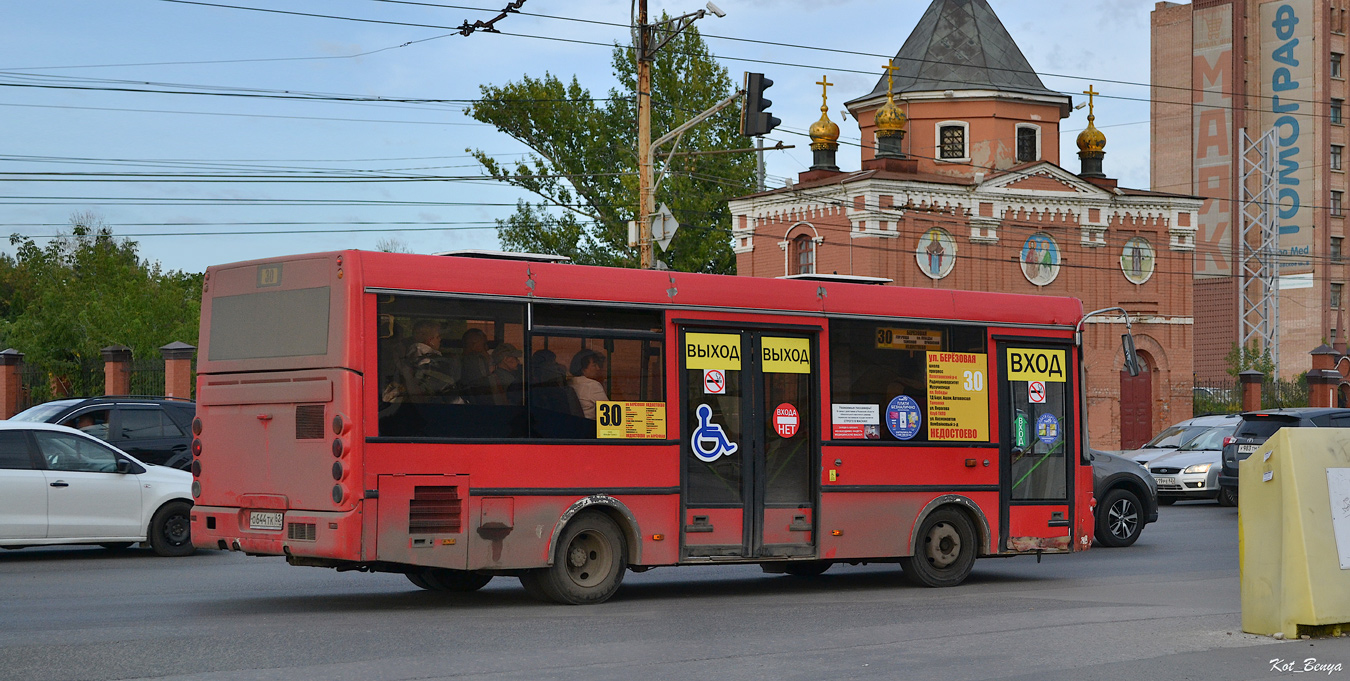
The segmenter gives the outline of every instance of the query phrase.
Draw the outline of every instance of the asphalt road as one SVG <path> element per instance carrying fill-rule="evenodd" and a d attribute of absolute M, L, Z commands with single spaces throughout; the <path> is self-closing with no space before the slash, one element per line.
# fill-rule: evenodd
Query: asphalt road
<path fill-rule="evenodd" d="M 891 679 L 1238 680 L 1289 677 L 1293 672 L 1271 671 L 1272 660 L 1292 661 L 1300 669 L 1308 658 L 1350 669 L 1350 639 L 1281 642 L 1241 633 L 1235 511 L 1210 504 L 1182 504 L 1164 509 L 1134 547 L 1067 556 L 980 560 L 966 585 L 938 590 L 908 586 L 895 565 L 837 566 L 815 581 L 767 574 L 752 566 L 664 568 L 628 576 L 615 599 L 598 607 L 569 607 L 533 602 L 514 578 L 498 578 L 477 594 L 451 595 L 423 592 L 398 575 L 375 575 L 289 567 L 281 560 L 209 550 L 183 559 L 160 559 L 141 549 L 118 554 L 84 547 L 0 551 L 0 678 L 30 681 L 129 679 L 387 681 L 421 679 Z M 1350 670 L 1297 676 L 1350 680 Z"/>

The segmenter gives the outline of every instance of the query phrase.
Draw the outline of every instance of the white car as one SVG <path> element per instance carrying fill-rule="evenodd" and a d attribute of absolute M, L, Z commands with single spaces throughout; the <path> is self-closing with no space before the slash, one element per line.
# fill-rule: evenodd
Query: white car
<path fill-rule="evenodd" d="M 97 544 L 112 549 L 123 549 L 134 543 L 146 543 L 161 556 L 183 556 L 194 552 L 190 536 L 191 474 L 185 471 L 144 464 L 112 446 L 73 428 L 45 423 L 0 421 L 0 547 L 9 549 L 56 544 Z"/>
<path fill-rule="evenodd" d="M 1151 461 L 1175 451 L 1181 446 L 1210 429 L 1219 426 L 1236 426 L 1240 420 L 1240 414 L 1228 414 L 1197 417 L 1183 421 L 1165 429 L 1154 438 L 1138 449 L 1119 452 L 1121 456 L 1147 466 Z"/>
<path fill-rule="evenodd" d="M 1159 504 L 1169 505 L 1179 500 L 1194 499 L 1218 499 L 1221 505 L 1229 506 L 1228 499 L 1219 494 L 1218 478 L 1221 467 L 1221 456 L 1224 443 L 1232 438 L 1237 424 L 1213 427 L 1195 437 L 1172 453 L 1155 458 L 1148 463 L 1148 468 L 1157 485 Z"/>

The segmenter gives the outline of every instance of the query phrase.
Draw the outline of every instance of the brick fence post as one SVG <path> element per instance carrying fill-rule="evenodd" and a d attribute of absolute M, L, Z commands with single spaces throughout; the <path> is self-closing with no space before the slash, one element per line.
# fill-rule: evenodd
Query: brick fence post
<path fill-rule="evenodd" d="M 105 395 L 130 395 L 130 366 L 132 358 L 132 352 L 130 348 L 120 345 L 114 345 L 100 349 L 105 364 L 104 368 L 105 376 Z"/>
<path fill-rule="evenodd" d="M 197 347 L 178 341 L 159 347 L 165 362 L 165 395 L 169 397 L 176 397 L 190 400 L 192 396 L 192 362 Z"/>
<path fill-rule="evenodd" d="M 1241 388 L 1242 409 L 1244 412 L 1261 410 L 1261 389 L 1264 373 L 1249 369 L 1239 373 Z"/>
<path fill-rule="evenodd" d="M 0 352 L 0 419 L 7 419 L 18 413 L 22 386 L 20 371 L 23 362 L 24 354 L 12 348 Z"/>

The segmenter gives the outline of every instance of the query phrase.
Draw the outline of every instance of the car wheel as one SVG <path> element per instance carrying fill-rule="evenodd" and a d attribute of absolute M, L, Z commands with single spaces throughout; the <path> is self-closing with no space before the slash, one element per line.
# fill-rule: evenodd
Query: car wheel
<path fill-rule="evenodd" d="M 786 574 L 801 578 L 813 578 L 819 576 L 825 572 L 831 567 L 832 563 L 825 561 L 805 561 L 801 562 L 791 562 L 784 565 L 784 571 Z"/>
<path fill-rule="evenodd" d="M 133 542 L 112 542 L 108 543 L 100 543 L 101 547 L 110 551 L 117 552 L 123 551 L 132 546 Z"/>
<path fill-rule="evenodd" d="M 521 576 L 522 583 L 530 594 L 563 604 L 597 604 L 609 599 L 617 590 L 621 583 L 627 567 L 625 538 L 617 524 L 607 516 L 592 512 L 578 515 L 564 529 L 559 539 L 552 567 L 526 571 Z"/>
<path fill-rule="evenodd" d="M 1161 506 L 1169 506 L 1174 504 L 1179 500 L 1175 497 L 1158 496 L 1158 504 Z"/>
<path fill-rule="evenodd" d="M 1142 508 L 1138 498 L 1133 492 L 1125 489 L 1114 489 L 1107 494 L 1104 503 L 1098 507 L 1099 513 L 1096 524 L 1096 538 L 1104 547 L 1125 547 L 1133 544 L 1141 533 L 1143 525 Z"/>
<path fill-rule="evenodd" d="M 157 511 L 151 521 L 149 529 L 149 540 L 152 548 L 159 556 L 174 557 L 188 556 L 195 551 L 190 534 L 190 504 L 182 501 L 174 501 L 166 504 Z"/>
<path fill-rule="evenodd" d="M 1237 489 L 1233 487 L 1222 487 L 1217 497 L 1218 505 L 1226 507 L 1234 507 L 1238 505 L 1238 496 Z"/>
<path fill-rule="evenodd" d="M 913 584 L 930 587 L 947 587 L 959 585 L 971 572 L 977 551 L 975 532 L 969 520 L 963 513 L 951 508 L 942 508 L 933 512 L 925 519 L 916 536 L 913 556 L 899 558 L 905 577 Z"/>

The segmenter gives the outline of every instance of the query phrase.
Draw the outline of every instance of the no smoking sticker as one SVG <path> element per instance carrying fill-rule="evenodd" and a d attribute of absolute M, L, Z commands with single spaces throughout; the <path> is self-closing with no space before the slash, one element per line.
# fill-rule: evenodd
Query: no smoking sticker
<path fill-rule="evenodd" d="M 789 403 L 782 403 L 775 409 L 774 416 L 774 426 L 777 433 L 780 437 L 787 438 L 793 437 L 798 431 L 800 424 L 800 419 L 798 410 Z"/>
<path fill-rule="evenodd" d="M 724 370 L 712 369 L 705 369 L 703 380 L 705 394 L 718 395 L 722 395 L 726 393 L 726 382 Z"/>
<path fill-rule="evenodd" d="M 1044 381 L 1028 381 L 1029 403 L 1034 404 L 1045 404 L 1047 400 L 1045 385 Z"/>

